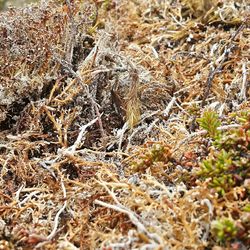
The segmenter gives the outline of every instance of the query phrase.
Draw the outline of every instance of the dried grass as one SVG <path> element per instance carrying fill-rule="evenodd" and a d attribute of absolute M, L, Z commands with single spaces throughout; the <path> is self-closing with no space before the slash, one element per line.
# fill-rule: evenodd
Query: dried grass
<path fill-rule="evenodd" d="M 83 1 L 43 1 L 37 6 L 20 9 L 12 8 L 0 13 L 0 135 L 0 249 L 211 249 L 216 249 L 218 243 L 211 233 L 211 223 L 219 216 L 227 216 L 248 203 L 250 198 L 242 198 L 247 189 L 238 186 L 221 199 L 208 185 L 209 179 L 202 182 L 196 175 L 200 163 L 209 153 L 210 141 L 205 137 L 206 131 L 199 129 L 196 119 L 208 108 L 218 111 L 223 123 L 219 130 L 226 131 L 240 127 L 239 123 L 231 117 L 234 112 L 249 111 L 249 7 L 246 1 L 195 1 L 191 0 L 169 1 Z M 224 245 L 226 250 L 234 245 Z"/>

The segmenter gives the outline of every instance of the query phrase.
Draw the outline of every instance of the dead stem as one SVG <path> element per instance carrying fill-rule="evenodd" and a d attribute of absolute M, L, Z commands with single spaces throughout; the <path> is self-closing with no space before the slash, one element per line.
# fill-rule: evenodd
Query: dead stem
<path fill-rule="evenodd" d="M 211 89 L 214 78 L 222 69 L 225 63 L 228 59 L 229 55 L 234 47 L 232 43 L 234 42 L 237 36 L 246 26 L 245 22 L 244 21 L 234 33 L 229 40 L 225 46 L 223 53 L 220 57 L 220 58 L 216 60 L 217 65 L 212 65 L 210 71 L 205 85 L 205 89 L 202 101 L 202 107 L 204 107 L 206 100 L 209 95 L 210 89 Z"/>
<path fill-rule="evenodd" d="M 57 213 L 54 220 L 53 230 L 51 232 L 46 238 L 48 241 L 52 240 L 55 236 L 57 232 L 59 223 L 59 217 L 63 212 L 65 209 L 67 205 L 67 195 L 63 180 L 61 177 L 61 186 L 64 200 L 64 204 L 63 205 Z"/>

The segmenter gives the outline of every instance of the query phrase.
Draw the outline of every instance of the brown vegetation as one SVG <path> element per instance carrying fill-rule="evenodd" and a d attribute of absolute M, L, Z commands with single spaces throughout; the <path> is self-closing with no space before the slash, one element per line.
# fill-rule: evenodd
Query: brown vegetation
<path fill-rule="evenodd" d="M 250 242 L 250 179 L 249 54 L 250 50 L 249 7 L 248 1 L 188 0 L 168 1 L 144 0 L 139 1 L 129 0 L 60 1 L 55 0 L 20 9 L 10 8 L 0 13 L 0 214 L 0 249 L 214 249 L 248 249 Z"/>

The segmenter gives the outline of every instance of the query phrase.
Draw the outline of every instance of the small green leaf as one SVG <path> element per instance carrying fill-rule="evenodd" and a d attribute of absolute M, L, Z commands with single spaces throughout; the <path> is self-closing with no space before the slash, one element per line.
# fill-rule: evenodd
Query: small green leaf
<path fill-rule="evenodd" d="M 218 128 L 221 124 L 219 120 L 218 115 L 216 112 L 209 110 L 204 112 L 202 117 L 197 119 L 197 121 L 201 127 L 207 131 L 210 137 L 215 138 L 220 134 L 218 130 Z"/>

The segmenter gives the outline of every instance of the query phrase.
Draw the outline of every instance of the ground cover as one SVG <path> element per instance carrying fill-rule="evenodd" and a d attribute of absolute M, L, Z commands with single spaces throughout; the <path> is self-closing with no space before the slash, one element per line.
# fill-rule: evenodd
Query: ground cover
<path fill-rule="evenodd" d="M 239 250 L 250 249 L 250 139 L 249 73 L 250 9 L 248 1 L 188 0 L 168 1 L 144 0 L 140 1 L 132 0 L 59 1 L 53 0 L 21 8 L 4 8 L 0 13 L 0 223 L 0 249 L 188 249 Z"/>

